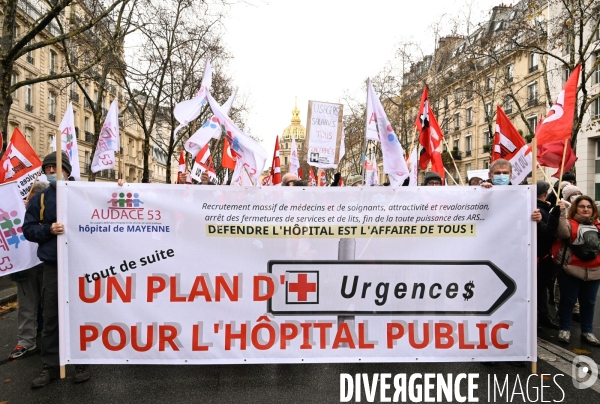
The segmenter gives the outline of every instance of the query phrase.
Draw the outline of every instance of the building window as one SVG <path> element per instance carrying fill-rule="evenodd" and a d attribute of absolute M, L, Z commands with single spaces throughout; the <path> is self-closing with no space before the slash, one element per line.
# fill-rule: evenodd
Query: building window
<path fill-rule="evenodd" d="M 56 115 L 55 117 L 56 111 L 56 96 L 54 93 L 50 92 L 48 98 L 48 117 L 51 121 L 55 121 L 56 119 Z"/>
<path fill-rule="evenodd" d="M 29 143 L 30 144 L 32 144 L 33 133 L 31 128 L 27 127 L 25 129 L 25 137 Z"/>
<path fill-rule="evenodd" d="M 507 80 L 509 83 L 513 81 L 514 77 L 514 64 L 511 63 L 506 66 L 506 74 Z"/>
<path fill-rule="evenodd" d="M 513 98 L 507 95 L 505 98 L 504 103 L 504 109 L 507 114 L 511 114 L 513 109 Z"/>
<path fill-rule="evenodd" d="M 26 110 L 28 106 L 30 106 L 32 110 L 33 104 L 33 96 L 32 85 L 30 84 L 25 87 L 25 96 Z"/>
<path fill-rule="evenodd" d="M 532 116 L 526 119 L 532 132 L 531 131 L 530 135 L 534 135 L 536 131 L 538 120 L 537 116 Z"/>
<path fill-rule="evenodd" d="M 471 167 L 472 167 L 471 163 L 467 163 L 465 166 L 467 172 L 470 171 L 471 171 Z"/>
<path fill-rule="evenodd" d="M 594 84 L 600 84 L 600 53 L 596 53 L 595 58 L 595 63 L 596 65 L 594 71 Z"/>
<path fill-rule="evenodd" d="M 528 106 L 534 106 L 538 104 L 538 86 L 537 82 L 535 82 L 528 85 Z"/>
<path fill-rule="evenodd" d="M 472 107 L 470 107 L 466 109 L 466 121 L 467 119 L 466 125 L 469 126 L 472 124 L 473 118 L 473 114 Z"/>
<path fill-rule="evenodd" d="M 57 62 L 57 55 L 54 51 L 50 51 L 50 60 L 49 71 L 50 75 L 52 75 L 56 74 Z"/>
<path fill-rule="evenodd" d="M 27 52 L 26 57 L 28 63 L 30 64 L 34 64 L 34 62 L 33 51 L 31 50 Z M 32 41 L 31 41 L 26 45 L 28 46 L 32 44 Z"/>
<path fill-rule="evenodd" d="M 455 150 L 459 150 L 459 139 L 457 138 L 456 140 L 455 138 L 453 144 L 454 142 L 453 149 Z"/>
<path fill-rule="evenodd" d="M 492 90 L 493 84 L 493 79 L 491 75 L 486 77 L 485 86 L 485 90 L 489 92 L 490 91 Z"/>
<path fill-rule="evenodd" d="M 284 157 L 284 164 L 287 165 L 288 163 L 288 157 L 286 157 L 288 156 Z"/>
<path fill-rule="evenodd" d="M 483 131 L 483 138 L 484 146 L 489 146 L 491 142 L 490 135 L 489 129 L 488 131 L 487 129 Z"/>
<path fill-rule="evenodd" d="M 459 113 L 455 113 L 454 116 L 454 120 L 455 126 L 454 128 L 455 130 L 459 130 L 460 128 L 460 115 Z"/>
<path fill-rule="evenodd" d="M 595 99 L 592 106 L 592 119 L 600 119 L 600 98 Z"/>
<path fill-rule="evenodd" d="M 473 95 L 473 81 L 469 81 L 466 86 L 466 97 L 467 99 L 471 99 Z"/>
<path fill-rule="evenodd" d="M 449 107 L 449 97 L 447 94 L 444 98 L 444 108 L 447 110 Z"/>
<path fill-rule="evenodd" d="M 492 102 L 490 101 L 485 104 L 485 109 L 486 115 L 485 119 L 491 119 L 492 117 Z"/>
<path fill-rule="evenodd" d="M 472 146 L 472 137 L 473 136 L 469 135 L 465 137 L 465 147 L 466 155 L 467 157 L 471 156 Z"/>
<path fill-rule="evenodd" d="M 90 153 L 89 151 L 85 151 L 84 160 L 85 165 L 88 166 L 90 163 Z"/>
<path fill-rule="evenodd" d="M 489 169 L 489 163 L 487 160 L 485 163 L 484 161 L 484 167 L 482 168 L 486 169 Z"/>
<path fill-rule="evenodd" d="M 529 54 L 529 73 L 531 73 L 538 70 L 538 54 L 533 52 Z"/>
<path fill-rule="evenodd" d="M 11 78 L 11 86 L 14 86 L 18 81 L 18 77 L 16 73 L 12 73 Z M 16 91 L 13 91 L 12 96 L 14 99 L 19 98 L 17 97 L 18 93 L 18 90 L 14 90 Z"/>
<path fill-rule="evenodd" d="M 89 117 L 86 116 L 84 119 L 84 131 L 89 132 L 90 130 L 90 121 Z"/>
<path fill-rule="evenodd" d="M 460 103 L 462 99 L 462 90 L 461 88 L 457 88 L 455 94 L 456 103 Z"/>

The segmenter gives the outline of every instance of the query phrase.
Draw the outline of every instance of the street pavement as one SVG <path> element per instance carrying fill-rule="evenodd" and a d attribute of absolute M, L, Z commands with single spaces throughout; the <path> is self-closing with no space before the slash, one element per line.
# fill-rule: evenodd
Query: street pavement
<path fill-rule="evenodd" d="M 532 376 L 527 385 L 530 368 L 501 363 L 491 366 L 478 363 L 438 363 L 324 364 L 245 365 L 168 366 L 138 365 L 90 365 L 92 377 L 87 383 L 76 385 L 72 383 L 73 366 L 67 367 L 67 379 L 54 381 L 40 390 L 30 390 L 31 380 L 39 374 L 42 366 L 37 352 L 13 361 L 6 360 L 15 343 L 17 310 L 10 308 L 0 313 L 0 403 L 155 403 L 159 402 L 182 403 L 340 403 L 340 373 L 366 373 L 371 377 L 377 373 L 405 374 L 422 373 L 474 373 L 479 374 L 476 397 L 482 402 L 540 402 L 539 391 L 541 379 Z M 557 330 L 539 329 L 540 344 L 539 355 L 547 359 L 538 361 L 538 373 L 551 375 L 544 377 L 544 401 L 589 404 L 600 402 L 600 381 L 591 389 L 579 390 L 572 385 L 571 370 L 572 351 L 591 357 L 596 363 L 600 363 L 600 348 L 592 348 L 580 342 L 578 324 L 574 323 L 572 341 L 569 345 L 561 345 L 556 342 Z M 494 375 L 501 385 L 507 375 L 512 395 L 518 380 L 529 397 L 518 394 L 510 397 L 488 395 L 488 377 L 493 381 Z M 595 333 L 600 336 L 600 310 L 596 310 Z M 380 402 L 379 388 L 373 402 Z M 360 402 L 367 402 L 364 390 Z"/>

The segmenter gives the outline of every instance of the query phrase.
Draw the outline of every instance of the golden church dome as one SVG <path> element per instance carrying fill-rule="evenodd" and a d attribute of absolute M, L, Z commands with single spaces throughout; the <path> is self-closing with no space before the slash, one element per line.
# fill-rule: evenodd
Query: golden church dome
<path fill-rule="evenodd" d="M 304 141 L 306 137 L 306 131 L 305 127 L 301 125 L 300 116 L 300 112 L 297 107 L 297 98 L 296 100 L 294 109 L 292 112 L 292 117 L 291 124 L 283 131 L 282 138 L 283 141 L 291 141 L 292 137 L 299 141 Z"/>

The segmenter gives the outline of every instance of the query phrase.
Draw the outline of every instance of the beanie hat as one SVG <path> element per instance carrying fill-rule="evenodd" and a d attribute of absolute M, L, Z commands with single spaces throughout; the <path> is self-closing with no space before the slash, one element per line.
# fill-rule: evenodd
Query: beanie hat
<path fill-rule="evenodd" d="M 543 195 L 546 195 L 550 187 L 550 186 L 547 182 L 543 181 L 539 180 L 541 181 L 537 181 L 537 197 L 539 197 Z"/>
<path fill-rule="evenodd" d="M 435 172 L 427 172 L 425 175 L 424 181 L 423 182 L 423 186 L 429 185 L 427 183 L 433 180 L 437 180 L 441 182 L 442 182 L 442 180 L 439 174 Z"/>
<path fill-rule="evenodd" d="M 577 186 L 569 184 L 564 187 L 562 191 L 563 199 L 570 202 L 570 197 L 576 193 L 579 192 L 581 195 L 582 193 L 581 191 Z"/>
<path fill-rule="evenodd" d="M 362 175 L 358 174 L 355 174 L 349 177 L 347 184 L 348 186 L 352 186 L 357 183 L 363 181 L 363 179 Z"/>
<path fill-rule="evenodd" d="M 569 172 L 565 173 L 564 173 L 561 180 L 564 181 L 571 181 L 576 182 L 576 178 L 575 175 Z"/>
<path fill-rule="evenodd" d="M 43 159 L 42 166 L 42 171 L 46 171 L 45 170 L 46 165 L 56 165 L 56 152 L 53 152 L 49 154 Z M 70 175 L 72 171 L 72 167 L 70 163 L 68 155 L 63 151 L 62 154 L 62 166 L 63 170 L 67 172 Z"/>

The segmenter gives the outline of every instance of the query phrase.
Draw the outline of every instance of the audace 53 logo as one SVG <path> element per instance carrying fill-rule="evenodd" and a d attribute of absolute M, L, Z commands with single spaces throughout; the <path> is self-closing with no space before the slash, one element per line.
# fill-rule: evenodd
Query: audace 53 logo
<path fill-rule="evenodd" d="M 91 220 L 157 220 L 161 220 L 161 214 L 160 210 L 147 209 L 143 207 L 144 203 L 138 192 L 126 192 L 112 192 L 109 200 L 107 201 L 108 207 L 100 209 L 94 209 L 91 216 Z"/>

